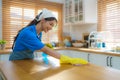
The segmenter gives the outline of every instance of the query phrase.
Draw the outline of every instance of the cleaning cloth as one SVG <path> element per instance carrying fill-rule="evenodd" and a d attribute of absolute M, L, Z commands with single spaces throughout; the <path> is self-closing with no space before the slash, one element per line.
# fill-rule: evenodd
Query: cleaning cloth
<path fill-rule="evenodd" d="M 63 55 L 61 55 L 60 59 L 60 63 L 69 63 L 74 65 L 77 64 L 88 64 L 88 61 L 85 60 L 81 58 L 73 58 Z"/>

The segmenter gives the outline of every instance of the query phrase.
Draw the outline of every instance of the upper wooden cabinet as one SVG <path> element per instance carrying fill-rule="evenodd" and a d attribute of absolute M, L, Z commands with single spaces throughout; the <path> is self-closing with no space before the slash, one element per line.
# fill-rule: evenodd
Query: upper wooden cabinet
<path fill-rule="evenodd" d="M 97 0 L 65 0 L 64 5 L 64 24 L 75 23 L 97 23 Z"/>
<path fill-rule="evenodd" d="M 73 22 L 77 21 L 75 22 L 83 20 L 83 9 L 82 4 L 83 6 L 82 1 L 83 0 L 65 0 L 64 8 L 65 14 L 65 23 Z"/>

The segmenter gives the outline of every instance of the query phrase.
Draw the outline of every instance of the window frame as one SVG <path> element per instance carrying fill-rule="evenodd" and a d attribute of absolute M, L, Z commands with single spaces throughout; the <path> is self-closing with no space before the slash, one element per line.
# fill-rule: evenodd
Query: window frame
<path fill-rule="evenodd" d="M 98 25 L 97 30 L 100 31 L 109 31 L 110 32 L 112 36 L 110 40 L 105 42 L 110 43 L 116 44 L 120 43 L 120 37 L 117 35 L 120 35 L 120 28 L 119 30 L 120 26 L 120 14 L 119 14 L 117 14 L 117 11 L 119 13 L 120 11 L 120 0 L 98 0 Z M 112 14 L 107 12 L 110 10 L 116 10 L 116 13 L 115 12 L 113 13 L 117 15 L 119 15 L 115 17 L 114 15 L 114 19 L 110 17 L 112 16 Z M 115 27 L 116 25 L 118 29 L 115 29 Z M 114 27 L 109 26 L 111 25 Z M 110 5 L 111 3 L 111 7 Z M 109 13 L 109 17 L 108 15 Z"/>
<path fill-rule="evenodd" d="M 10 35 L 9 35 L 10 33 L 7 29 L 11 28 L 10 27 L 10 17 L 9 19 L 10 15 L 10 9 L 8 9 L 12 6 L 20 6 L 22 8 L 26 7 L 24 8 L 31 8 L 29 9 L 33 8 L 32 9 L 34 8 L 35 12 L 35 17 L 38 13 L 36 12 L 40 9 L 46 8 L 53 11 L 57 11 L 59 16 L 58 19 L 58 27 L 59 25 L 58 34 L 58 41 L 61 41 L 62 39 L 62 21 L 63 23 L 62 18 L 62 12 L 63 4 L 51 2 L 44 1 L 34 0 L 21 0 L 23 1 L 19 0 L 2 0 L 2 16 L 3 14 L 2 19 L 2 24 L 3 22 L 2 27 L 2 39 L 7 40 L 7 42 L 6 47 L 11 48 L 12 45 L 10 39 Z M 26 21 L 28 20 L 23 20 L 23 17 L 22 20 L 21 18 L 22 22 Z M 25 25 L 22 23 L 21 27 L 22 26 L 24 27 Z M 31 20 L 29 21 L 28 19 L 29 23 Z M 6 36 L 7 34 L 7 38 Z M 22 13 L 23 15 L 23 12 Z M 8 38 L 9 37 L 9 40 Z"/>

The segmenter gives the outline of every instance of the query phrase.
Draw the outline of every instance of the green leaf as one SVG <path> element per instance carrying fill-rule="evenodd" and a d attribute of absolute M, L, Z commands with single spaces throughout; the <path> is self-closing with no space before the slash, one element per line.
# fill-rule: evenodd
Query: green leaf
<path fill-rule="evenodd" d="M 6 40 L 0 40 L 0 44 L 6 44 Z"/>

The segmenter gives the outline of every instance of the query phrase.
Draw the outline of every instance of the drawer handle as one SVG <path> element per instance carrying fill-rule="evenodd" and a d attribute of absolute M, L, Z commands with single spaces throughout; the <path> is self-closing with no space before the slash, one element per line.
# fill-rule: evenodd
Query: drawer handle
<path fill-rule="evenodd" d="M 107 66 L 109 66 L 109 60 L 108 62 L 109 57 L 109 56 L 106 58 Z"/>
<path fill-rule="evenodd" d="M 112 68 L 112 57 L 110 57 L 110 65 Z"/>
<path fill-rule="evenodd" d="M 88 54 L 88 62 L 90 62 L 90 54 Z"/>

